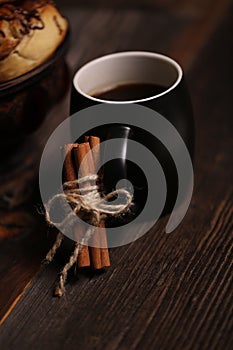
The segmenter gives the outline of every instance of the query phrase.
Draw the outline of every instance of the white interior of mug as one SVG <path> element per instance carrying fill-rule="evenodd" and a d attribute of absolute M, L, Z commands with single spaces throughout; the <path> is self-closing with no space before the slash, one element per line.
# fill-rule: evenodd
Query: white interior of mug
<path fill-rule="evenodd" d="M 175 88 L 179 83 L 182 77 L 182 70 L 178 63 L 169 57 L 157 53 L 138 51 L 130 51 L 111 54 L 96 59 L 86 64 L 75 74 L 73 82 L 75 88 L 79 93 L 88 98 L 99 102 L 120 104 L 141 102 L 160 97 Z M 92 96 L 110 89 L 116 86 L 124 84 L 131 84 L 133 83 L 148 83 L 160 85 L 165 87 L 165 91 L 157 95 L 138 100 L 122 101 L 113 101 L 103 100 Z"/>

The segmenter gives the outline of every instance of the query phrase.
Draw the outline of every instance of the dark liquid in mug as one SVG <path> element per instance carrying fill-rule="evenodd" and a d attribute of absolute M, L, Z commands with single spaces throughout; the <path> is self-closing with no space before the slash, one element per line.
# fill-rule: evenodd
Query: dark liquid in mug
<path fill-rule="evenodd" d="M 148 98 L 162 93 L 167 90 L 167 88 L 163 86 L 151 83 L 130 83 L 126 84 L 120 84 L 108 89 L 104 90 L 104 91 L 93 94 L 93 98 L 94 97 L 104 100 L 113 101 L 125 101 L 138 100 Z"/>

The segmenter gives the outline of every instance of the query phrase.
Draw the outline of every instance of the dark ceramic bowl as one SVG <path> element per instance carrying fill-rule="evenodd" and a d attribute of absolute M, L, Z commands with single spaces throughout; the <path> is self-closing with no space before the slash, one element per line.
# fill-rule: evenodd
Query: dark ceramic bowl
<path fill-rule="evenodd" d="M 16 78 L 0 84 L 0 159 L 7 156 L 15 146 L 19 146 L 27 140 L 27 136 L 31 134 L 40 128 L 52 106 L 57 103 L 67 88 L 69 81 L 69 75 L 65 66 L 64 54 L 68 46 L 69 36 L 69 32 L 62 43 L 50 59 L 34 69 Z"/>
<path fill-rule="evenodd" d="M 58 125 L 63 120 L 68 116 L 66 112 L 67 100 L 70 83 L 70 75 L 68 67 L 65 60 L 65 55 L 69 40 L 69 32 L 65 39 L 52 57 L 41 65 L 23 75 L 4 83 L 0 83 L 0 208 L 11 209 L 29 200 L 37 190 L 38 186 L 38 171 L 41 155 L 45 144 L 50 134 Z"/>

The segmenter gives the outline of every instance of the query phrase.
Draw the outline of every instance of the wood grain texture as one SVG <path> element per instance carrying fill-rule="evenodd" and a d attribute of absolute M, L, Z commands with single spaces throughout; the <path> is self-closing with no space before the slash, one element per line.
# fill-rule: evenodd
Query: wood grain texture
<path fill-rule="evenodd" d="M 30 148 L 27 143 L 21 150 L 15 149 L 15 157 L 19 151 L 18 157 L 10 164 L 10 157 L 4 170 L 2 163 L 0 169 L 0 186 L 5 195 L 0 197 L 0 277 L 1 281 L 0 288 L 0 323 L 4 320 L 12 306 L 22 293 L 40 268 L 41 262 L 44 258 L 54 236 L 48 236 L 48 230 L 44 224 L 43 215 L 41 215 L 41 203 L 38 191 L 38 170 L 40 157 L 45 143 L 52 130 L 69 114 L 67 100 L 67 92 L 58 105 L 54 107 L 41 127 L 28 141 Z M 5 203 L 7 196 L 7 201 L 13 202 L 14 197 L 12 193 L 18 198 L 22 205 L 11 210 L 3 210 L 2 207 Z M 21 191 L 22 186 L 32 193 L 26 203 L 22 203 L 22 197 L 25 191 Z M 12 187 L 17 190 L 12 192 Z"/>
<path fill-rule="evenodd" d="M 232 184 L 233 172 L 231 156 L 232 145 L 232 107 L 231 90 L 233 78 L 232 61 L 233 48 L 231 39 L 233 16 L 232 7 L 222 24 L 210 39 L 189 70 L 187 77 L 192 96 L 196 125 L 195 187 L 193 199 L 188 213 L 180 227 L 170 235 L 163 233 L 167 218 L 162 218 L 151 232 L 131 245 L 111 250 L 111 258 L 112 266 L 102 274 L 91 274 L 84 271 L 68 283 L 66 295 L 60 300 L 52 297 L 53 288 L 62 263 L 59 259 L 39 272 L 11 313 L 5 320 L 0 329 L 0 349 L 75 349 L 147 349 L 163 350 L 172 349 L 231 350 L 233 346 L 232 290 L 233 286 L 232 269 L 233 253 L 233 193 Z M 149 49 L 168 53 L 185 30 L 187 23 L 184 17 L 162 14 L 142 13 L 136 10 L 115 13 L 110 10 L 98 11 L 81 10 L 77 12 L 68 10 L 72 22 L 73 32 L 72 43 L 73 47 L 68 58 L 73 69 L 94 57 L 119 49 Z M 4 254 L 9 254 L 8 260 L 1 256 L 2 261 L 9 266 L 17 266 L 21 260 L 12 261 L 16 245 L 4 239 Z M 29 253 L 27 245 L 22 241 L 20 246 L 24 255 Z M 2 273 L 2 292 L 7 282 L 6 274 Z M 25 259 L 25 266 L 19 271 L 26 271 L 29 260 Z M 184 53 L 180 48 L 179 56 L 181 61 Z M 44 245 L 37 240 L 39 250 Z M 77 36 L 80 49 L 76 51 Z M 155 36 L 151 35 L 151 29 L 155 28 Z M 32 249 L 30 254 L 36 251 Z"/>
<path fill-rule="evenodd" d="M 155 51 L 163 53 L 168 53 L 170 48 L 174 45 L 174 42 L 178 42 L 181 34 L 186 30 L 187 26 L 193 19 L 188 17 L 170 14 L 165 12 L 149 11 L 141 11 L 136 9 L 128 10 L 95 9 L 95 10 L 84 9 L 75 7 L 66 7 L 64 12 L 70 20 L 72 34 L 70 48 L 68 55 L 68 62 L 73 72 L 90 60 L 109 53 L 126 50 L 142 50 Z"/>
<path fill-rule="evenodd" d="M 192 66 L 192 64 L 198 56 L 198 54 L 216 28 L 216 24 L 220 21 L 224 14 L 227 10 L 232 2 L 231 0 L 220 0 L 212 2 L 210 5 L 207 1 L 202 2 L 202 7 L 200 3 L 196 8 L 196 20 L 190 23 L 190 24 L 184 32 L 179 41 L 175 43 L 170 51 L 171 56 L 179 60 L 180 58 L 180 54 L 182 51 L 182 60 L 181 60 L 183 68 L 187 70 Z M 193 16 L 195 11 L 193 8 L 194 11 Z M 201 12 L 200 7 L 202 10 Z"/>

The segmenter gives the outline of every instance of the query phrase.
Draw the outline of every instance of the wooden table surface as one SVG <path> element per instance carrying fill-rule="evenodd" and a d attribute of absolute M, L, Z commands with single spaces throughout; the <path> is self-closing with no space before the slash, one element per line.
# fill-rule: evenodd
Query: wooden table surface
<path fill-rule="evenodd" d="M 149 50 L 168 54 L 177 59 L 184 68 L 193 102 L 196 130 L 195 171 L 195 188 L 190 208 L 183 222 L 175 232 L 166 235 L 164 230 L 168 217 L 163 217 L 150 232 L 134 243 L 111 251 L 111 267 L 101 274 L 80 273 L 75 278 L 70 275 L 65 296 L 59 299 L 53 297 L 53 288 L 62 265 L 62 260 L 57 259 L 48 266 L 41 268 L 40 265 L 51 243 L 41 216 L 37 210 L 38 198 L 35 193 L 30 201 L 14 209 L 0 212 L 0 350 L 18 349 L 147 349 L 163 350 L 174 349 L 229 350 L 233 348 L 233 299 L 232 258 L 233 230 L 232 181 L 233 177 L 232 154 L 232 112 L 233 104 L 232 93 L 233 71 L 232 67 L 233 51 L 233 8 L 228 0 L 211 2 L 206 0 L 206 7 L 191 0 L 188 7 L 185 1 L 179 1 L 180 6 L 159 6 L 138 7 L 138 2 L 129 2 L 129 6 L 117 8 L 105 5 L 88 7 L 75 5 L 61 5 L 71 24 L 72 34 L 67 60 L 72 72 L 90 59 L 111 52 L 125 50 Z M 61 120 L 68 116 L 69 95 L 61 105 L 55 108 L 50 117 Z"/>

